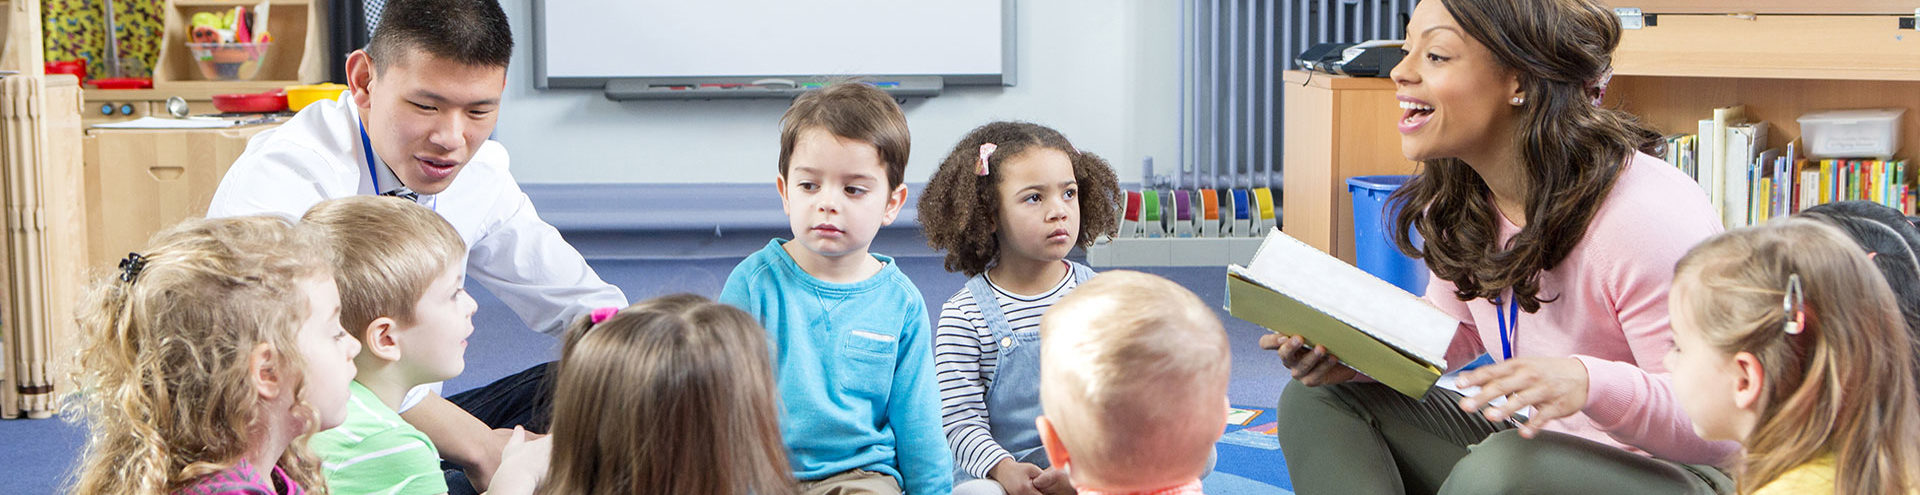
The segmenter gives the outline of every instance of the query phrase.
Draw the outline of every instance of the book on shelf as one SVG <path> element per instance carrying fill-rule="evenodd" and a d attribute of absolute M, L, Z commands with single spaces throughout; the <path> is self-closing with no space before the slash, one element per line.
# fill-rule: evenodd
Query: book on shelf
<path fill-rule="evenodd" d="M 1910 216 L 1920 214 L 1920 208 L 1916 208 L 1916 187 L 1911 163 L 1905 160 L 1851 159 L 1810 160 L 1790 157 L 1779 149 L 1768 149 L 1742 170 L 1738 180 L 1748 183 L 1739 203 L 1727 202 L 1733 214 L 1723 218 L 1728 229 L 1763 223 L 1771 219 L 1790 215 L 1818 205 L 1843 201 L 1868 201 L 1887 206 Z"/>
<path fill-rule="evenodd" d="M 1798 139 L 1789 140 L 1782 148 L 1769 147 L 1769 124 L 1763 121 L 1747 121 L 1742 105 L 1715 109 L 1713 118 L 1698 121 L 1699 134 L 1667 135 L 1661 157 L 1700 184 L 1728 229 L 1763 223 L 1771 219 L 1790 215 L 1817 205 L 1852 200 L 1868 201 L 1891 207 L 1907 215 L 1916 215 L 1917 189 L 1909 161 L 1865 158 L 1808 160 L 1800 156 L 1802 145 Z"/>
<path fill-rule="evenodd" d="M 1730 228 L 1750 224 L 1754 214 L 1752 206 L 1756 201 L 1759 182 L 1766 178 L 1755 170 L 1755 161 L 1766 146 L 1768 135 L 1766 122 L 1740 122 L 1727 124 L 1723 135 L 1725 143 L 1719 163 L 1725 172 L 1723 184 L 1725 191 L 1718 205 L 1722 213 L 1723 223 Z"/>

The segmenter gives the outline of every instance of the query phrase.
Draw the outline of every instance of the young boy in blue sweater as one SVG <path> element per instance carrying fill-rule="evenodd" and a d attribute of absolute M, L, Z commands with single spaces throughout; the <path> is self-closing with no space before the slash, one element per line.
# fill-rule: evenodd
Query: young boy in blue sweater
<path fill-rule="evenodd" d="M 867 252 L 880 226 L 892 223 L 907 199 L 902 173 L 909 154 L 909 134 L 904 116 L 890 95 L 863 83 L 841 83 L 800 96 L 783 116 L 778 186 L 794 239 L 775 239 L 732 271 L 719 299 L 752 313 L 769 334 L 783 411 L 780 421 L 793 468 L 804 492 L 946 494 L 952 489 L 952 460 L 943 435 L 931 346 L 932 334 L 922 294 L 888 257 Z"/>

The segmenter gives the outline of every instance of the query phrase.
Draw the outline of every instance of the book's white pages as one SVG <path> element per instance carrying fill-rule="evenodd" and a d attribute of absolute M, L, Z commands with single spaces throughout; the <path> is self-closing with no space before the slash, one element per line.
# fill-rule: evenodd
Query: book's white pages
<path fill-rule="evenodd" d="M 1458 328 L 1459 322 L 1423 299 L 1341 260 L 1303 243 L 1275 228 L 1267 237 L 1248 266 L 1233 265 L 1228 268 L 1231 273 L 1287 296 L 1360 330 L 1380 341 L 1437 368 L 1446 369 L 1445 353 Z M 1284 333 L 1286 328 L 1274 329 Z"/>

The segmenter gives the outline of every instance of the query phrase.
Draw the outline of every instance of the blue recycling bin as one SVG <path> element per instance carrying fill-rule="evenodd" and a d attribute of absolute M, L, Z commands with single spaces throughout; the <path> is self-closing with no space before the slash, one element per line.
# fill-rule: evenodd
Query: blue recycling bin
<path fill-rule="evenodd" d="M 1387 198 L 1411 177 L 1404 175 L 1383 175 L 1379 176 L 1357 176 L 1346 179 L 1352 198 L 1356 265 L 1363 270 L 1417 295 L 1424 294 L 1430 272 L 1421 261 L 1410 258 L 1400 252 L 1395 244 L 1388 236 L 1388 224 L 1392 218 Z M 1414 242 L 1419 243 L 1417 233 L 1411 233 L 1416 236 Z"/>

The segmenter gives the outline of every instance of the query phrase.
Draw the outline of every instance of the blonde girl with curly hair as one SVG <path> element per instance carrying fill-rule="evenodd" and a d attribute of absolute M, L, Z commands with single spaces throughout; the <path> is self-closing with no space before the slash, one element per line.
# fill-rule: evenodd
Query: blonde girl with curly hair
<path fill-rule="evenodd" d="M 83 494 L 293 494 L 326 492 L 318 460 L 305 446 L 310 434 L 342 423 L 359 344 L 339 324 L 339 298 L 330 269 L 330 253 L 311 231 L 270 216 L 187 221 L 155 236 L 148 248 L 121 261 L 120 268 L 98 279 L 83 303 L 78 317 L 83 343 L 76 374 L 78 393 L 69 411 L 83 418 L 90 432 L 72 491 Z"/>

